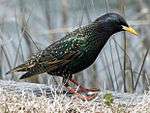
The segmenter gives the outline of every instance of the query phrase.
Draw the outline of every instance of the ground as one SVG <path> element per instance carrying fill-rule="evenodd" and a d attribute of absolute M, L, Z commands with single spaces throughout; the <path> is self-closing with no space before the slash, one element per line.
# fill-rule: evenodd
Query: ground
<path fill-rule="evenodd" d="M 103 92 L 99 92 L 98 96 L 96 98 L 91 101 L 83 101 L 75 96 L 69 95 L 65 93 L 66 94 L 61 94 L 57 92 L 48 90 L 51 96 L 47 97 L 47 92 L 43 91 L 42 91 L 44 87 L 48 87 L 46 85 L 42 85 L 25 83 L 7 82 L 8 85 L 4 84 L 4 82 L 0 81 L 0 87 L 1 85 L 0 92 L 0 113 L 138 113 L 149 113 L 150 111 L 150 92 L 141 95 L 135 94 L 129 94 L 119 93 L 107 91 Z M 18 92 L 20 91 L 19 87 L 24 87 L 22 91 Z M 39 90 L 37 90 L 38 86 L 40 88 L 41 86 L 41 90 L 41 94 Z M 31 86 L 31 90 L 27 90 L 27 86 L 29 88 Z M 37 96 L 38 92 L 39 93 L 40 95 Z"/>

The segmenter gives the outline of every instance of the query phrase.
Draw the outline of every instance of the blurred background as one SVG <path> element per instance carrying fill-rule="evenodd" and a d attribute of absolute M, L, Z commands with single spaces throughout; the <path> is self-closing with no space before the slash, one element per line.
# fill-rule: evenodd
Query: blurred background
<path fill-rule="evenodd" d="M 66 33 L 74 30 L 79 27 L 90 23 L 103 14 L 109 12 L 116 12 L 122 14 L 126 19 L 130 25 L 134 27 L 140 34 L 140 35 L 136 37 L 131 34 L 121 32 L 113 35 L 101 52 L 98 57 L 94 64 L 87 69 L 82 72 L 78 73 L 73 77 L 86 87 L 93 88 L 100 88 L 100 90 L 111 90 L 121 92 L 135 92 L 142 93 L 147 90 L 149 90 L 150 80 L 150 55 L 149 51 L 150 45 L 150 0 L 0 0 L 0 78 L 4 80 L 13 80 L 18 81 L 19 76 L 23 73 L 14 73 L 6 75 L 5 73 L 9 70 L 22 63 L 33 54 L 46 47 L 50 44 L 59 39 L 63 37 Z M 60 84 L 62 77 L 57 77 L 51 76 L 45 73 L 30 78 L 22 81 L 49 84 Z"/>

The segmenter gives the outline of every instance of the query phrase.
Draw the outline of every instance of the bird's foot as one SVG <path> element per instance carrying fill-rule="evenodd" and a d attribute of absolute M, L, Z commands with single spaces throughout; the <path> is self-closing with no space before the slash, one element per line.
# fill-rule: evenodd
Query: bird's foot
<path fill-rule="evenodd" d="M 75 94 L 79 97 L 77 98 L 79 98 L 84 101 L 90 101 L 94 99 L 94 97 L 95 99 L 98 94 L 99 93 L 97 93 L 94 94 L 86 96 L 88 95 Z"/>
<path fill-rule="evenodd" d="M 92 100 L 96 97 L 98 93 L 96 93 L 88 95 L 81 95 L 81 94 L 77 92 L 77 89 L 69 87 L 65 87 L 68 89 L 68 92 L 74 94 L 79 98 L 84 101 L 88 101 Z"/>
<path fill-rule="evenodd" d="M 80 85 L 79 84 L 76 80 L 71 79 L 70 82 L 71 82 L 78 86 L 78 87 L 74 89 L 81 93 L 93 92 L 97 92 L 101 90 L 95 88 L 91 89 L 86 88 Z"/>
<path fill-rule="evenodd" d="M 76 87 L 78 88 L 71 88 L 69 85 L 69 83 L 64 84 L 65 87 L 67 88 L 68 92 L 73 94 L 77 95 L 77 97 L 84 101 L 89 101 L 93 99 L 97 96 L 98 93 L 95 93 L 100 90 L 98 89 L 88 89 L 78 84 L 77 81 L 73 80 L 71 80 L 69 81 L 73 83 L 78 86 Z M 84 93 L 84 95 L 82 94 L 80 93 Z M 90 94 L 91 93 L 93 94 Z"/>
<path fill-rule="evenodd" d="M 70 90 L 73 90 L 79 93 L 84 93 L 95 92 L 93 93 L 100 91 L 99 89 L 93 89 L 95 88 L 91 89 L 85 88 L 82 86 L 78 86 L 77 88 L 73 88 Z M 70 92 L 71 94 L 71 91 Z"/>
<path fill-rule="evenodd" d="M 79 92 L 83 93 L 92 92 L 98 92 L 100 90 L 98 89 L 94 89 L 96 88 L 90 89 L 86 88 L 80 85 L 79 88 Z"/>

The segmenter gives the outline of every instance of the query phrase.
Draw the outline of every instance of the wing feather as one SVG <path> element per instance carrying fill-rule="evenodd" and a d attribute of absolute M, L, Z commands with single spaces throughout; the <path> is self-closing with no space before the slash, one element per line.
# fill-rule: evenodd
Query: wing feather
<path fill-rule="evenodd" d="M 46 49 L 41 51 L 34 55 L 28 60 L 23 64 L 22 64 L 17 67 L 13 69 L 8 72 L 7 73 L 7 74 L 11 72 L 29 71 L 38 70 L 38 73 L 42 73 L 46 71 L 45 68 L 46 67 L 47 67 L 49 71 L 55 70 L 56 69 L 61 66 L 67 65 L 69 63 L 81 54 L 81 53 L 79 45 L 78 43 L 78 47 L 75 42 L 78 42 L 83 43 L 83 40 L 74 40 L 77 39 L 73 37 L 71 38 L 65 39 L 65 42 L 63 39 L 56 42 L 47 47 Z M 42 69 L 43 67 L 43 71 Z"/>

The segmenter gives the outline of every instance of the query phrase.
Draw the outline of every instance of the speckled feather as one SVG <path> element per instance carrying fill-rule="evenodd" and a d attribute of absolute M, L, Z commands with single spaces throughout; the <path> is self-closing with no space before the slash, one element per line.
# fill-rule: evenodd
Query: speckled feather
<path fill-rule="evenodd" d="M 79 28 L 72 32 L 67 34 L 66 36 L 50 45 L 44 50 L 40 51 L 36 54 L 34 55 L 28 60 L 24 63 L 10 71 L 18 71 L 16 72 L 22 71 L 26 71 L 28 72 L 23 75 L 22 75 L 21 79 L 46 72 L 49 74 L 54 75 L 61 76 L 66 80 L 71 77 L 72 74 L 76 73 L 85 69 L 91 65 L 95 60 L 103 47 L 104 46 L 111 35 L 119 31 L 113 31 L 116 29 L 112 29 L 110 25 L 105 22 L 106 18 L 104 14 L 104 17 L 102 16 L 92 23 L 86 26 Z M 107 24 L 102 24 L 105 23 Z"/>

